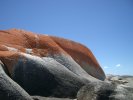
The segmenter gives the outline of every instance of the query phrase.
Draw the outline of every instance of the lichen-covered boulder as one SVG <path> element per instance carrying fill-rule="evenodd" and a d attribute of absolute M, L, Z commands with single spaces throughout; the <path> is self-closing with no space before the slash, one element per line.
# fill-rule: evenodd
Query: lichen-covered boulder
<path fill-rule="evenodd" d="M 78 66 L 85 70 L 88 74 L 92 76 L 101 80 L 103 80 L 105 79 L 105 75 L 103 71 L 92 53 L 90 50 L 81 44 L 70 40 L 65 39 L 52 36 L 45 35 L 35 34 L 31 32 L 22 31 L 22 30 L 11 29 L 11 30 L 4 31 L 0 31 L 0 53 L 4 53 L 4 51 L 13 52 L 22 52 L 27 54 L 34 55 L 40 57 L 51 57 L 66 67 L 67 66 L 69 70 L 71 70 L 75 73 L 76 73 L 75 69 L 70 67 L 73 66 L 75 63 L 75 66 Z M 76 69 L 78 69 L 77 67 Z"/>
<path fill-rule="evenodd" d="M 70 40 L 65 39 L 52 36 L 37 34 L 31 33 L 33 32 L 27 32 L 22 30 L 10 29 L 12 30 L 7 30 L 5 31 L 1 30 L 0 33 L 0 63 L 1 61 L 0 68 L 0 99 L 5 100 L 31 100 L 33 99 L 29 96 L 31 95 L 46 96 L 59 97 L 63 97 L 76 98 L 77 93 L 80 88 L 88 83 L 97 81 L 98 82 L 105 79 L 105 75 L 102 69 L 95 58 L 91 51 L 87 48 L 81 44 Z"/>

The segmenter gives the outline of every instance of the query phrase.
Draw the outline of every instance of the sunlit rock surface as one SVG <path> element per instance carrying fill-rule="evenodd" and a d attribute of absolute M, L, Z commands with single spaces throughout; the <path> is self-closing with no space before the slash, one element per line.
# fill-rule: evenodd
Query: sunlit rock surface
<path fill-rule="evenodd" d="M 107 77 L 105 81 L 103 82 L 92 82 L 87 85 L 83 86 L 79 91 L 77 95 L 78 100 L 133 100 L 133 76 L 127 76 L 111 75 L 107 75 Z"/>
<path fill-rule="evenodd" d="M 81 44 L 70 40 L 65 39 L 52 36 L 36 34 L 31 32 L 23 31 L 24 30 L 10 29 L 12 30 L 0 31 L 0 54 L 3 63 L 4 61 L 2 58 L 3 57 L 4 59 L 4 56 L 8 56 L 12 57 L 13 56 L 18 56 L 14 58 L 16 59 L 19 60 L 18 55 L 22 55 L 19 53 L 24 53 L 40 57 L 49 57 L 53 58 L 58 62 L 65 66 L 66 67 L 70 70 L 77 74 L 81 74 L 81 76 L 83 72 L 85 74 L 89 73 L 88 74 L 101 80 L 104 80 L 105 78 L 104 72 L 103 71 L 98 63 L 90 50 Z M 86 72 L 80 70 L 80 73 L 75 71 L 79 69 L 84 69 Z M 7 62 L 5 63 L 7 66 L 7 68 L 9 68 L 8 65 L 7 64 L 10 62 L 6 60 Z M 10 69 L 8 69 L 11 74 L 12 67 L 11 65 Z M 75 68 L 70 66 L 79 66 L 75 69 Z M 14 64 L 16 62 L 15 60 Z M 18 54 L 15 54 L 16 53 Z M 5 55 L 2 55 L 3 54 Z"/>
<path fill-rule="evenodd" d="M 120 78 L 117 76 L 109 76 L 108 75 L 106 79 L 104 72 L 98 63 L 96 59 L 92 53 L 88 48 L 81 44 L 73 41 L 57 37 L 39 34 L 37 34 L 22 30 L 13 29 L 9 30 L 1 30 L 0 33 L 0 100 L 92 100 L 106 100 L 110 99 L 117 100 L 127 100 L 124 98 L 132 99 L 132 77 L 124 77 Z"/>

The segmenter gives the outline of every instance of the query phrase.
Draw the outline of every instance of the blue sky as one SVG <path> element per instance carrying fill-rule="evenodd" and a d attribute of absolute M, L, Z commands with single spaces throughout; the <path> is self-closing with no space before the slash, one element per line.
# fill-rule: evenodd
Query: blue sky
<path fill-rule="evenodd" d="M 0 29 L 2 30 L 6 29 L 15 28 L 22 29 L 34 32 L 43 34 L 43 33 L 62 37 L 70 39 L 81 43 L 85 45 L 91 49 L 100 64 L 104 70 L 106 74 L 133 75 L 133 0 L 0 0 Z"/>

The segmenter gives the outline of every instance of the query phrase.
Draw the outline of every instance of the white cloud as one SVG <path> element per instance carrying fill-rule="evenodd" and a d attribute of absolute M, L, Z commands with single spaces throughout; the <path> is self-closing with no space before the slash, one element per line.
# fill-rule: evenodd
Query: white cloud
<path fill-rule="evenodd" d="M 122 64 L 117 64 L 116 67 L 120 67 L 121 65 Z"/>
<path fill-rule="evenodd" d="M 105 69 L 110 68 L 108 66 L 104 66 Z"/>

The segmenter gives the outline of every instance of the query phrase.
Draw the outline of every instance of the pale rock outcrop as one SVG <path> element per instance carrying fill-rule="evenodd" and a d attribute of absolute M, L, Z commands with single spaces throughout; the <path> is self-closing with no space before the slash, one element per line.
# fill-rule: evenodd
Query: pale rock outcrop
<path fill-rule="evenodd" d="M 127 76 L 111 75 L 107 75 L 107 77 L 105 81 L 103 82 L 91 82 L 87 85 L 83 86 L 79 91 L 77 95 L 77 100 L 133 100 L 133 76 Z"/>

